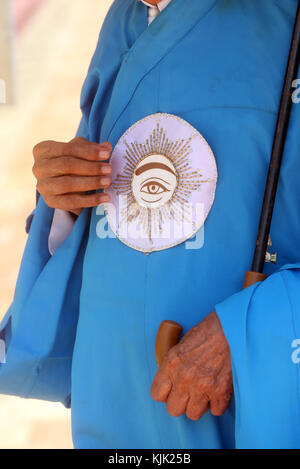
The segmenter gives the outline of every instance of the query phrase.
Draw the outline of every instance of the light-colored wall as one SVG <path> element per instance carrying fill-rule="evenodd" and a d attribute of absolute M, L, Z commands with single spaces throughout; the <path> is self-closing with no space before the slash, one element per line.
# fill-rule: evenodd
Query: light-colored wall
<path fill-rule="evenodd" d="M 80 91 L 93 52 L 95 48 L 100 28 L 112 0 L 47 0 L 41 6 L 27 23 L 17 41 L 17 66 L 16 70 L 18 97 L 15 105 L 0 105 L 0 301 L 0 318 L 5 312 L 11 301 L 22 254 L 27 237 L 24 228 L 25 219 L 35 205 L 35 182 L 31 172 L 32 166 L 32 147 L 39 141 L 46 139 L 69 140 L 73 137 L 80 119 L 79 99 Z M 72 447 L 70 421 L 70 413 L 60 404 L 25 400 L 0 395 L 0 448 L 67 448 Z M 0 11 L 0 21 L 4 20 Z M 6 0 L 0 0 L 2 6 Z"/>
<path fill-rule="evenodd" d="M 11 0 L 1 0 L 0 3 L 0 104 L 7 103 L 12 103 L 14 99 L 14 75 L 13 71 L 14 67 L 14 54 L 13 39 L 12 16 Z"/>

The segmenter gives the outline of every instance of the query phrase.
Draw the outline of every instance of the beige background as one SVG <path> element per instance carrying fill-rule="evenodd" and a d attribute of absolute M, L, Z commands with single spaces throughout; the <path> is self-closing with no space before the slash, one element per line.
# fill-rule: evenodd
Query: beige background
<path fill-rule="evenodd" d="M 13 106 L 0 104 L 0 142 L 1 146 L 0 171 L 0 187 L 1 191 L 0 218 L 0 318 L 4 315 L 11 301 L 22 253 L 26 239 L 24 224 L 35 203 L 35 182 L 31 173 L 32 163 L 32 146 L 43 139 L 52 139 L 66 141 L 73 137 L 80 119 L 79 102 L 80 89 L 85 76 L 90 59 L 95 47 L 100 28 L 112 0 L 48 0 L 38 9 L 17 40 L 16 74 L 17 90 L 17 103 Z M 70 421 L 70 414 L 62 405 L 0 396 L 0 448 L 72 448 Z"/>

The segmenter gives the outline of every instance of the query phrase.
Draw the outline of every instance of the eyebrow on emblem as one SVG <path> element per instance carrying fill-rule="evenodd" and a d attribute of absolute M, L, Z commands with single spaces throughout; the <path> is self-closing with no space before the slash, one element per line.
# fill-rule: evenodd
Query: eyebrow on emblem
<path fill-rule="evenodd" d="M 172 169 L 166 165 L 162 163 L 149 163 L 142 166 L 135 171 L 135 174 L 138 176 L 145 172 L 146 171 L 153 169 L 162 169 L 168 171 L 174 175 L 175 176 L 176 176 L 175 172 Z"/>

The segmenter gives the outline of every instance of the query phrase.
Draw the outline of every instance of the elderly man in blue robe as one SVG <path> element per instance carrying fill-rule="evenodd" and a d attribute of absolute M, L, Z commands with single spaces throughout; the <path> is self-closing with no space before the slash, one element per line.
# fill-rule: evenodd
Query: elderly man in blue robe
<path fill-rule="evenodd" d="M 300 106 L 293 107 L 271 231 L 273 246 L 278 254 L 277 265 L 265 264 L 268 279 L 241 292 L 244 273 L 250 266 L 297 4 L 297 0 L 115 0 L 106 18 L 81 96 L 82 119 L 76 138 L 68 143 L 45 141 L 34 147 L 34 170 L 40 195 L 22 262 L 13 303 L 1 325 L 2 363 L 0 367 L 0 393 L 60 401 L 71 408 L 74 446 L 80 448 L 299 448 L 300 404 L 299 383 L 300 299 L 299 148 Z M 184 328 L 184 338 L 169 352 L 158 372 L 153 348 L 158 327 L 164 318 L 180 322 Z"/>

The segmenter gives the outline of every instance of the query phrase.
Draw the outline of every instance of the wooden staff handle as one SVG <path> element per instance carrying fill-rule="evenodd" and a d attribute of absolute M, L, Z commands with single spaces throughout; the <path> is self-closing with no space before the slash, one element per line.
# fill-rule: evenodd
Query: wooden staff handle
<path fill-rule="evenodd" d="M 183 330 L 182 326 L 178 323 L 174 321 L 168 320 L 164 320 L 160 325 L 157 335 L 156 340 L 155 351 L 156 361 L 159 368 L 164 358 L 170 349 L 178 343 Z"/>
<path fill-rule="evenodd" d="M 247 271 L 245 275 L 245 277 L 243 289 L 245 289 L 253 285 L 258 282 L 264 281 L 267 277 L 267 275 L 263 273 L 260 273 L 251 271 Z"/>

